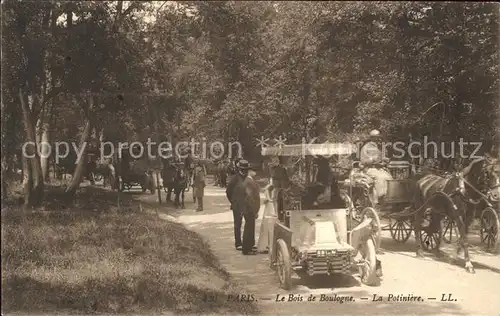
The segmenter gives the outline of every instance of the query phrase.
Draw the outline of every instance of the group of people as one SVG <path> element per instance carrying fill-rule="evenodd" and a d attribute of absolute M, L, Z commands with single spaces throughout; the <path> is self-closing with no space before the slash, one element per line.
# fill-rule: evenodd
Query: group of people
<path fill-rule="evenodd" d="M 255 226 L 260 206 L 260 188 L 253 178 L 255 174 L 246 160 L 238 159 L 233 162 L 229 169 L 233 175 L 227 186 L 226 195 L 230 203 L 234 221 L 234 227 L 235 249 L 246 255 L 253 255 L 261 251 L 265 251 L 269 244 L 268 235 L 264 231 L 270 228 L 266 226 L 267 222 L 263 220 L 258 248 L 255 242 Z M 278 164 L 273 168 L 272 175 L 269 185 L 265 188 L 266 204 L 264 217 L 269 216 L 277 216 L 282 222 L 284 219 L 282 194 L 284 190 L 292 185 L 284 165 L 284 157 L 278 157 Z M 381 171 L 385 161 L 380 148 L 380 132 L 376 130 L 370 132 L 370 137 L 362 148 L 360 162 L 364 170 L 370 177 L 381 180 L 375 183 L 375 190 L 381 191 L 385 190 L 385 176 L 381 174 L 386 172 Z M 315 195 L 315 202 L 320 202 L 327 197 L 339 195 L 330 188 L 334 188 L 331 177 L 326 159 L 318 159 L 318 172 L 316 181 L 321 184 L 325 191 Z M 377 196 L 384 195 L 379 191 Z"/>
<path fill-rule="evenodd" d="M 204 189 L 206 186 L 206 171 L 203 163 L 199 160 L 196 164 L 191 156 L 191 151 L 187 149 L 185 158 L 181 160 L 175 161 L 165 160 L 162 173 L 163 182 L 165 187 L 168 188 L 167 195 L 167 200 L 170 200 L 170 196 L 175 186 L 182 186 L 181 190 L 189 191 L 189 187 L 192 187 L 194 191 L 194 198 L 197 205 L 196 211 L 200 212 L 203 211 L 203 205 Z M 176 179 L 176 174 L 179 168 L 174 165 L 177 163 L 183 171 L 178 177 L 180 179 Z M 173 183 L 178 182 L 180 183 Z"/>
<path fill-rule="evenodd" d="M 241 251 L 243 255 L 254 255 L 260 252 L 265 252 L 269 250 L 269 234 L 270 224 L 266 219 L 284 214 L 277 214 L 276 209 L 283 209 L 283 205 L 279 203 L 282 199 L 280 193 L 282 193 L 282 188 L 286 187 L 289 180 L 283 164 L 283 157 L 280 157 L 280 163 L 273 170 L 270 183 L 266 186 L 264 191 L 265 197 L 265 205 L 259 240 L 257 246 L 255 240 L 255 224 L 259 214 L 260 204 L 260 188 L 253 178 L 255 174 L 246 160 L 238 159 L 234 161 L 230 168 L 232 175 L 226 190 L 226 194 L 232 208 L 234 223 L 234 245 L 236 250 Z"/>

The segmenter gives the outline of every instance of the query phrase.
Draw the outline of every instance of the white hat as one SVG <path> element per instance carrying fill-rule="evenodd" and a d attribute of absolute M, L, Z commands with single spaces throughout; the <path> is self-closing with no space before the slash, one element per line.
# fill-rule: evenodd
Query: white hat
<path fill-rule="evenodd" d="M 379 131 L 375 129 L 371 131 L 370 131 L 369 135 L 372 137 L 379 137 L 380 135 L 380 131 Z"/>

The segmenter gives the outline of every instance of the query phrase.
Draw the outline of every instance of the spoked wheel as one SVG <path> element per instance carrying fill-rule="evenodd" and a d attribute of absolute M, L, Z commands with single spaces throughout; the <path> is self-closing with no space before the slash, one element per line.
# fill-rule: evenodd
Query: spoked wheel
<path fill-rule="evenodd" d="M 360 268 L 360 274 L 362 283 L 367 284 L 365 285 L 372 286 L 377 285 L 378 281 L 378 277 L 376 271 L 377 267 L 376 256 L 376 252 L 374 240 L 372 238 L 368 238 L 359 250 L 361 255 L 366 263 Z"/>
<path fill-rule="evenodd" d="M 447 243 L 452 243 L 458 240 L 459 237 L 456 223 L 451 219 L 447 216 L 441 221 L 442 229 L 442 239 Z"/>
<path fill-rule="evenodd" d="M 410 219 L 406 218 L 402 219 L 397 219 L 395 220 L 391 219 L 389 228 L 391 236 L 396 242 L 400 243 L 404 243 L 408 240 L 411 235 L 413 229 L 412 226 Z"/>
<path fill-rule="evenodd" d="M 442 230 L 440 221 L 437 215 L 433 212 L 431 208 L 428 208 L 424 213 L 423 217 L 425 222 L 421 229 L 421 240 L 420 240 L 422 248 L 427 251 L 433 251 L 438 249 L 440 245 L 442 234 Z"/>
<path fill-rule="evenodd" d="M 500 225 L 499 218 L 497 212 L 493 209 L 489 207 L 483 210 L 480 220 L 481 221 L 480 232 L 481 243 L 485 245 L 487 251 L 496 251 L 499 244 L 498 241 L 499 236 L 498 235 Z"/>
<path fill-rule="evenodd" d="M 365 207 L 367 208 L 364 208 L 361 214 L 361 221 L 362 221 L 366 218 L 371 218 L 372 220 L 372 235 L 374 239 L 376 249 L 377 251 L 380 247 L 381 241 L 381 225 L 379 217 L 377 213 L 374 208 L 370 207 Z"/>
<path fill-rule="evenodd" d="M 278 278 L 279 276 L 280 286 L 285 290 L 289 290 L 291 287 L 291 273 L 292 271 L 290 257 L 289 253 L 288 248 L 284 240 L 280 239 L 277 242 L 277 256 L 276 260 L 277 270 Z"/>

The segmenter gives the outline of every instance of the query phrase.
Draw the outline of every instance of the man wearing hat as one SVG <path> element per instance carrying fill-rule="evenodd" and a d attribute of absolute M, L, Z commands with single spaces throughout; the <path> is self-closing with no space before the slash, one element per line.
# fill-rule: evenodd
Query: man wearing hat
<path fill-rule="evenodd" d="M 360 154 L 360 162 L 366 167 L 371 167 L 382 163 L 383 159 L 383 156 L 381 140 L 381 135 L 379 131 L 375 129 L 375 130 L 370 131 L 368 141 L 362 146 Z"/>
<path fill-rule="evenodd" d="M 203 205 L 204 189 L 206 185 L 205 180 L 206 175 L 204 167 L 201 161 L 199 161 L 194 169 L 193 174 L 193 187 L 195 198 L 197 203 L 197 207 L 196 211 L 200 212 L 203 211 Z"/>
<path fill-rule="evenodd" d="M 236 188 L 246 177 L 248 173 L 248 169 L 249 165 L 247 160 L 240 160 L 236 163 L 234 173 L 226 188 L 226 195 L 230 203 L 233 214 L 234 225 L 235 247 L 238 250 L 242 250 L 241 230 L 242 220 L 242 215 L 235 206 L 234 193 Z"/>
<path fill-rule="evenodd" d="M 238 164 L 238 173 L 243 179 L 237 183 L 232 196 L 233 214 L 241 217 L 245 220 L 242 244 L 242 255 L 252 255 L 256 254 L 255 241 L 255 224 L 260 208 L 260 189 L 258 184 L 254 181 L 253 176 L 256 174 L 250 168 L 248 161 L 244 160 L 240 160 Z"/>
<path fill-rule="evenodd" d="M 385 155 L 380 132 L 377 130 L 372 130 L 369 135 L 369 141 L 361 148 L 360 161 L 365 172 L 369 176 L 375 181 L 373 200 L 375 204 L 379 204 L 379 197 L 385 196 L 387 189 L 387 185 L 386 180 L 392 179 L 392 177 L 388 171 L 384 170 L 384 166 L 388 159 Z"/>

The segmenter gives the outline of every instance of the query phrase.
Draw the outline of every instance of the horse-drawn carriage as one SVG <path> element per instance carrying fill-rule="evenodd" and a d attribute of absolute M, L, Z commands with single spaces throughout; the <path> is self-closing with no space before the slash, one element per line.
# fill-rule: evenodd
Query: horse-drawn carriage
<path fill-rule="evenodd" d="M 376 257 L 376 234 L 379 224 L 377 213 L 371 208 L 366 208 L 360 218 L 355 218 L 355 209 L 350 205 L 343 202 L 344 207 L 336 207 L 332 204 L 326 203 L 327 207 L 318 206 L 304 198 L 308 193 L 310 179 L 305 179 L 305 187 L 298 184 L 299 190 L 287 190 L 277 196 L 284 203 L 278 203 L 278 215 L 270 232 L 270 245 L 269 254 L 271 267 L 277 270 L 281 286 L 285 289 L 291 288 L 291 274 L 293 270 L 300 275 L 314 276 L 319 275 L 329 275 L 338 273 L 351 275 L 359 271 L 362 282 L 369 285 L 375 285 L 378 281 L 381 271 L 381 266 Z M 294 165 L 304 166 L 303 157 L 318 155 L 348 155 L 354 152 L 355 147 L 343 144 L 332 144 L 328 146 L 304 145 L 289 145 L 281 147 L 267 147 L 262 150 L 262 156 L 291 156 L 300 159 Z M 322 194 L 330 203 L 333 198 L 331 194 Z M 346 193 L 342 192 L 343 200 L 348 200 Z"/>
<path fill-rule="evenodd" d="M 455 174 L 459 179 L 464 191 L 469 191 L 471 196 L 462 196 L 472 210 L 471 214 L 468 214 L 471 221 L 476 220 L 479 222 L 479 230 L 480 242 L 484 245 L 486 250 L 491 252 L 495 252 L 499 246 L 500 212 L 498 207 L 500 203 L 500 166 L 497 159 L 489 157 L 483 157 L 472 162 L 464 171 Z M 460 236 L 459 228 L 455 220 L 451 219 L 448 215 L 442 221 L 442 240 L 447 243 L 456 242 Z"/>
<path fill-rule="evenodd" d="M 390 175 L 391 179 L 386 179 L 386 192 L 382 200 L 377 203 L 373 200 L 374 190 L 373 191 L 374 183 L 360 168 L 359 162 L 354 161 L 350 170 L 348 178 L 343 183 L 344 187 L 348 193 L 348 202 L 354 210 L 356 217 L 362 216 L 362 210 L 369 207 L 377 211 L 378 216 L 373 216 L 377 229 L 376 235 L 377 249 L 380 247 L 381 239 L 381 232 L 388 230 L 392 238 L 396 241 L 402 243 L 406 242 L 409 238 L 413 229 L 413 214 L 412 210 L 413 202 L 412 181 L 411 177 L 412 173 L 410 163 L 406 161 L 392 161 L 387 164 L 385 169 Z M 388 220 L 388 225 L 382 226 L 380 219 L 384 219 Z"/>
<path fill-rule="evenodd" d="M 155 186 L 151 170 L 149 170 L 146 159 L 133 159 L 128 151 L 128 148 L 122 148 L 122 152 L 120 158 L 118 162 L 119 170 L 119 178 L 120 182 L 118 188 L 120 191 L 129 190 L 129 191 L 135 186 L 140 186 L 143 193 L 149 190 L 153 195 L 155 192 Z"/>
<path fill-rule="evenodd" d="M 386 180 L 387 191 L 382 201 L 376 205 L 371 197 L 373 196 L 373 183 L 369 184 L 362 181 L 356 181 L 357 168 L 353 168 L 350 173 L 348 182 L 349 196 L 354 208 L 359 211 L 368 206 L 376 210 L 380 217 L 389 221 L 388 225 L 380 227 L 380 231 L 389 230 L 392 238 L 399 243 L 405 243 L 410 237 L 412 232 L 420 234 L 420 245 L 424 250 L 431 251 L 438 249 L 442 241 L 449 243 L 456 241 L 460 235 L 456 221 L 453 217 L 459 216 L 464 225 L 468 226 L 473 219 L 479 220 L 479 232 L 481 241 L 485 246 L 487 251 L 494 251 L 498 241 L 499 219 L 498 210 L 495 210 L 494 204 L 498 202 L 498 192 L 495 196 L 494 189 L 498 190 L 499 181 L 491 183 L 484 193 L 475 188 L 478 174 L 482 174 L 480 168 L 466 175 L 462 172 L 458 172 L 441 176 L 432 175 L 430 180 L 421 182 L 424 188 L 418 188 L 414 172 L 410 163 L 405 161 L 390 161 L 385 168 L 393 178 Z M 461 196 L 465 203 L 465 208 L 482 203 L 482 207 L 475 207 L 472 215 L 463 213 L 458 215 L 452 210 L 458 207 L 453 199 L 457 193 Z M 441 181 L 441 187 L 430 194 L 430 188 L 433 181 Z M 453 190 L 445 190 L 445 184 L 454 182 L 461 183 Z M 477 194 L 476 201 L 468 198 L 466 191 L 473 191 Z M 415 193 L 422 194 L 423 200 L 416 204 Z M 416 220 L 420 222 L 426 222 L 428 225 L 414 225 Z M 466 177 L 472 178 L 471 183 L 467 182 Z M 487 160 L 479 158 L 478 163 Z M 438 207 L 435 202 L 440 199 Z M 380 238 L 378 238 L 378 246 L 380 246 Z M 467 234 L 468 228 L 462 233 Z M 355 189 L 359 189 L 356 195 Z M 439 221 L 439 225 L 435 224 Z"/>

